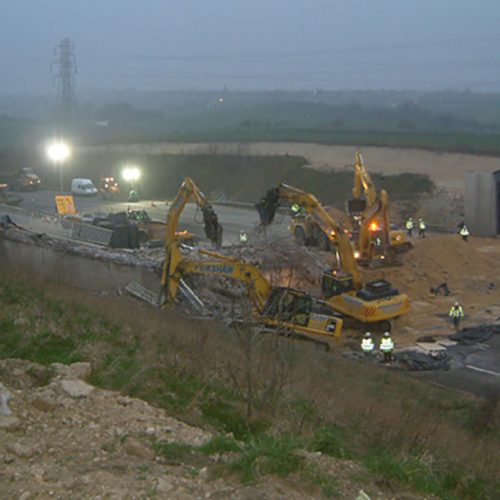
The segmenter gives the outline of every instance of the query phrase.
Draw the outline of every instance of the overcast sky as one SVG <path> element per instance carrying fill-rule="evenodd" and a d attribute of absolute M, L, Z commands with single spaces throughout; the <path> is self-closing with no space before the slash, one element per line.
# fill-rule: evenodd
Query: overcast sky
<path fill-rule="evenodd" d="M 55 0 L 0 0 L 0 92 L 51 92 L 50 62 L 54 58 L 53 47 L 65 36 L 75 41 L 78 66 L 77 84 L 79 90 L 106 88 L 167 89 L 218 89 L 225 86 L 230 89 L 406 89 L 469 88 L 481 91 L 500 90 L 500 0 Z"/>

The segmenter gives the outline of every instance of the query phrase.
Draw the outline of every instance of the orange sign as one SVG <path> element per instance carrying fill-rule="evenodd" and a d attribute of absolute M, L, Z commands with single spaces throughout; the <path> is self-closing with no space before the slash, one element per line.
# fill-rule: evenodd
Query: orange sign
<path fill-rule="evenodd" d="M 77 213 L 74 202 L 73 196 L 56 195 L 55 198 L 57 209 L 59 215 L 74 215 Z"/>

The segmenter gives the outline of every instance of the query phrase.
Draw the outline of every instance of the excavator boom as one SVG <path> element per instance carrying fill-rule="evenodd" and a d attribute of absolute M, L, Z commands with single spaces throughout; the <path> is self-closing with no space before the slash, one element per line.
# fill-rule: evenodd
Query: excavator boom
<path fill-rule="evenodd" d="M 370 175 L 365 167 L 362 155 L 357 151 L 354 167 L 354 186 L 352 191 L 355 199 L 359 199 L 364 192 L 366 202 L 363 208 L 359 213 L 353 212 L 349 209 L 350 215 L 355 219 L 355 225 L 359 223 L 359 234 L 358 247 L 361 262 L 372 263 L 376 257 L 376 253 L 388 263 L 392 261 L 395 253 L 410 249 L 411 245 L 400 231 L 391 231 L 390 226 L 388 193 L 382 189 L 378 194 Z M 375 242 L 378 242 L 379 252 L 375 252 Z M 358 204 L 353 201 L 347 206 Z"/>
<path fill-rule="evenodd" d="M 355 198 L 359 199 L 363 191 L 366 197 L 367 203 L 370 207 L 374 203 L 377 197 L 376 190 L 369 173 L 365 168 L 363 158 L 361 153 L 357 152 L 354 166 L 355 170 L 355 175 L 354 186 L 352 191 Z"/>
<path fill-rule="evenodd" d="M 281 203 L 286 202 L 300 205 L 322 230 L 332 244 L 337 250 L 340 262 L 340 267 L 346 272 L 352 275 L 353 284 L 356 288 L 361 286 L 361 276 L 357 266 L 356 261 L 349 238 L 344 228 L 338 223 L 333 218 L 324 208 L 315 196 L 298 188 L 282 183 L 276 188 L 269 190 L 266 196 L 257 205 L 257 209 L 263 226 L 269 225 L 273 221 L 277 209 Z"/>
<path fill-rule="evenodd" d="M 176 295 L 179 281 L 174 279 L 177 268 L 183 259 L 180 249 L 180 240 L 176 233 L 180 217 L 187 203 L 193 199 L 201 210 L 203 218 L 205 233 L 207 237 L 216 247 L 220 247 L 222 240 L 222 228 L 219 223 L 217 215 L 203 193 L 190 177 L 186 177 L 180 187 L 167 215 L 167 221 L 165 231 L 165 242 L 166 256 L 164 264 L 161 283 L 164 288 L 166 293 L 165 302 L 166 306 L 172 305 Z"/>
<path fill-rule="evenodd" d="M 225 256 L 217 253 L 205 250 L 199 250 L 199 254 L 205 255 L 212 260 L 184 260 L 178 265 L 178 274 L 189 273 L 202 274 L 232 279 L 243 282 L 248 285 L 249 292 L 255 307 L 261 314 L 272 291 L 272 287 L 260 270 L 256 267 L 234 258 Z"/>

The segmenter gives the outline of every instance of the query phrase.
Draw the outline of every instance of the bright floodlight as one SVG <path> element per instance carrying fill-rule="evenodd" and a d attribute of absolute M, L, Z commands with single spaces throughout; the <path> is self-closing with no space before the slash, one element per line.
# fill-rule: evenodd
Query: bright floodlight
<path fill-rule="evenodd" d="M 141 174 L 140 170 L 138 167 L 134 166 L 128 166 L 130 167 L 125 167 L 122 172 L 122 175 L 125 181 L 130 182 L 136 181 L 140 178 Z"/>
<path fill-rule="evenodd" d="M 62 163 L 66 161 L 71 155 L 71 150 L 68 144 L 62 141 L 55 141 L 48 145 L 47 150 L 47 155 L 49 159 L 55 163 Z"/>

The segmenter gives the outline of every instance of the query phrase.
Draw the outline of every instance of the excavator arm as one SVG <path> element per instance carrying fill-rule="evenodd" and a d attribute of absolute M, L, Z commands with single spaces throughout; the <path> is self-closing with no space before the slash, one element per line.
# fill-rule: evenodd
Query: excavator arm
<path fill-rule="evenodd" d="M 222 240 L 222 228 L 219 224 L 217 215 L 203 193 L 190 177 L 186 177 L 180 187 L 167 215 L 167 220 L 165 238 L 166 247 L 175 241 L 175 237 L 180 217 L 187 203 L 193 199 L 201 210 L 203 218 L 205 233 L 207 237 L 216 247 L 220 247 Z"/>
<path fill-rule="evenodd" d="M 219 223 L 217 215 L 203 193 L 190 177 L 186 177 L 180 187 L 174 200 L 171 205 L 168 213 L 165 234 L 165 243 L 166 255 L 164 263 L 161 283 L 166 292 L 165 303 L 167 307 L 173 304 L 177 291 L 179 281 L 174 279 L 178 266 L 182 261 L 182 257 L 180 249 L 180 242 L 176 235 L 178 225 L 180 217 L 187 203 L 192 199 L 196 202 L 202 213 L 205 233 L 207 237 L 216 247 L 220 247 L 222 240 L 222 228 Z"/>
<path fill-rule="evenodd" d="M 360 198 L 363 191 L 366 201 L 366 205 L 360 217 L 359 248 L 360 256 L 361 260 L 368 262 L 372 260 L 374 251 L 374 243 L 373 232 L 377 232 L 381 240 L 383 255 L 387 256 L 391 247 L 388 194 L 383 188 L 378 195 L 370 175 L 365 167 L 362 155 L 357 151 L 354 167 L 355 171 L 354 180 L 353 194 L 356 199 Z"/>
<path fill-rule="evenodd" d="M 284 287 L 272 287 L 267 279 L 258 268 L 241 260 L 205 250 L 199 250 L 199 254 L 206 255 L 209 259 L 201 260 L 181 260 L 169 282 L 177 291 L 179 282 L 184 274 L 199 274 L 214 277 L 221 277 L 239 281 L 245 284 L 254 307 L 254 318 L 266 327 L 273 329 L 282 329 L 293 332 L 294 336 L 323 343 L 341 335 L 343 322 L 334 309 L 325 302 L 314 298 L 304 292 Z"/>
<path fill-rule="evenodd" d="M 353 196 L 358 199 L 361 197 L 362 191 L 364 192 L 368 207 L 374 204 L 377 198 L 376 189 L 369 173 L 365 168 L 363 158 L 361 154 L 357 152 L 354 166 L 355 172 L 353 192 Z"/>
<path fill-rule="evenodd" d="M 349 238 L 344 229 L 324 208 L 315 196 L 298 188 L 282 183 L 276 188 L 269 190 L 265 197 L 256 206 L 263 226 L 269 225 L 274 219 L 275 214 L 278 208 L 283 202 L 299 204 L 311 217 L 315 221 L 337 250 L 340 262 L 340 266 L 343 271 L 352 275 L 353 283 L 354 287 L 358 288 L 362 286 L 361 276 L 359 271 Z"/>

